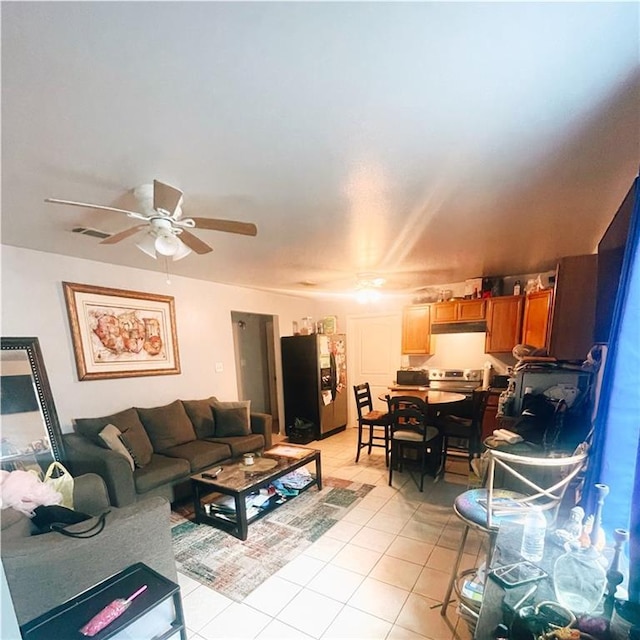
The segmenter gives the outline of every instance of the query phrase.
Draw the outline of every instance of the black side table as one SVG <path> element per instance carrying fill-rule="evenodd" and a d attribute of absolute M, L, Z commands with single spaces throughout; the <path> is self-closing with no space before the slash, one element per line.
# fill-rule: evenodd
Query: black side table
<path fill-rule="evenodd" d="M 132 601 L 128 609 L 118 618 L 93 637 L 96 640 L 105 640 L 114 636 L 148 614 L 152 616 L 155 609 L 159 619 L 166 614 L 165 609 L 167 605 L 172 609 L 172 619 L 165 623 L 149 616 L 142 627 L 149 633 L 149 639 L 159 640 L 176 639 L 187 640 L 179 586 L 142 563 L 137 563 L 22 626 L 20 630 L 24 640 L 86 640 L 79 630 L 103 608 L 117 598 L 127 598 L 142 586 L 147 584 L 147 589 Z M 162 627 L 158 631 L 158 623 Z"/>

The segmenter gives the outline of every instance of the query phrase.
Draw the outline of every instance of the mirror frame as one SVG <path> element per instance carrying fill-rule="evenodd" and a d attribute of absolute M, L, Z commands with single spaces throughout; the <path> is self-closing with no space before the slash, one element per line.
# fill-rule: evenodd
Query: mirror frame
<path fill-rule="evenodd" d="M 53 459 L 63 463 L 65 456 L 64 446 L 58 417 L 40 347 L 38 337 L 1 337 L 0 350 L 5 351 L 25 351 L 29 361 L 46 433 L 49 439 Z"/>

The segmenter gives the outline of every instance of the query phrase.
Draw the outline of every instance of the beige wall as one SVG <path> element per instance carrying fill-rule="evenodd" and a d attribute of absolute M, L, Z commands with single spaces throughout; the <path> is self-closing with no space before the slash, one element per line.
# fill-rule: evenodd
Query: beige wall
<path fill-rule="evenodd" d="M 312 300 L 290 296 L 276 295 L 249 289 L 172 276 L 170 286 L 162 273 L 133 269 L 2 245 L 1 332 L 3 336 L 37 336 L 39 340 L 63 432 L 72 431 L 71 418 L 99 416 L 135 405 L 142 407 L 166 404 L 178 398 L 193 399 L 215 395 L 228 401 L 237 398 L 231 311 L 241 311 L 277 315 L 282 336 L 290 334 L 293 319 L 322 313 Z M 182 374 L 78 382 L 62 286 L 63 281 L 134 290 L 174 296 Z M 215 373 L 215 362 L 223 363 L 223 373 Z"/>

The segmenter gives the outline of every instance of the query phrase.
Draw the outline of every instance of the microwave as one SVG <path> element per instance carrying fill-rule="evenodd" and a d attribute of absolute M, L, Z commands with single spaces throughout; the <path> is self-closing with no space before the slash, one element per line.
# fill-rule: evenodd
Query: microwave
<path fill-rule="evenodd" d="M 426 370 L 398 370 L 396 377 L 396 385 L 419 386 L 428 385 L 428 376 Z"/>

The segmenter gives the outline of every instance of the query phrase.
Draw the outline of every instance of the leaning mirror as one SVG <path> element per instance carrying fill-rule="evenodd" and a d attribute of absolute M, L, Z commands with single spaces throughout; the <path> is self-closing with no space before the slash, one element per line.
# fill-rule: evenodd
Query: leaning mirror
<path fill-rule="evenodd" d="M 1 341 L 0 360 L 0 411 L 1 417 L 0 468 L 10 471 L 18 469 L 28 470 L 32 469 L 44 472 L 52 461 L 64 461 L 63 443 L 58 419 L 38 340 L 37 338 L 11 338 L 3 337 Z"/>

